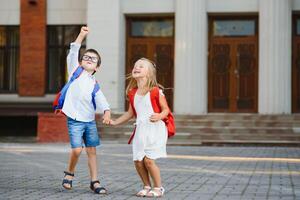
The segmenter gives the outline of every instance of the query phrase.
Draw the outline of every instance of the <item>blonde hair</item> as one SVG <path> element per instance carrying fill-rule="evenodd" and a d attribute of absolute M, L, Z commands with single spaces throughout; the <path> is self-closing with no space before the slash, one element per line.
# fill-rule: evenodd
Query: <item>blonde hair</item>
<path fill-rule="evenodd" d="M 149 63 L 151 67 L 149 69 L 148 73 L 146 86 L 149 92 L 153 87 L 158 87 L 162 89 L 165 88 L 157 82 L 156 74 L 157 74 L 156 66 L 154 62 L 149 59 L 143 57 L 139 59 L 135 62 L 135 64 L 139 61 L 145 61 Z M 126 91 L 126 95 L 128 95 L 128 93 L 131 89 L 136 88 L 137 88 L 137 81 L 132 77 L 132 73 L 131 73 L 127 75 L 126 79 L 129 80 L 128 87 L 127 85 Z"/>

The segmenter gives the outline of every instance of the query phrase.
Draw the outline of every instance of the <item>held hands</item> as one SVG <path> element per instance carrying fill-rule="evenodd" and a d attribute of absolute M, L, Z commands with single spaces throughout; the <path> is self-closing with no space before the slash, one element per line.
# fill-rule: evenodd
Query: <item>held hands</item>
<path fill-rule="evenodd" d="M 108 110 L 106 111 L 105 112 L 102 119 L 103 119 L 102 123 L 107 125 L 110 124 L 111 118 L 111 112 Z"/>
<path fill-rule="evenodd" d="M 109 125 L 116 126 L 117 124 L 115 120 L 110 120 Z"/>

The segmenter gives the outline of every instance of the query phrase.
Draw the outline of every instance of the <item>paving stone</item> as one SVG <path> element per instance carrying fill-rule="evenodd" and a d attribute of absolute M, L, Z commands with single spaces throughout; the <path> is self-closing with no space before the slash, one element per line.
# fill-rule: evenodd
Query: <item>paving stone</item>
<path fill-rule="evenodd" d="M 197 199 L 206 200 L 259 200 L 300 199 L 300 149 L 292 147 L 211 147 L 179 146 L 168 146 L 167 150 L 170 158 L 156 160 L 161 169 L 162 183 L 166 190 L 165 196 L 161 199 L 179 200 L 183 199 L 192 200 Z M 102 184 L 108 189 L 109 195 L 95 195 L 89 188 L 89 177 L 86 152 L 82 154 L 78 163 L 71 191 L 64 190 L 61 186 L 63 172 L 66 168 L 70 149 L 68 144 L 0 143 L 0 200 L 15 199 L 73 199 L 77 200 L 84 199 L 113 199 L 118 200 L 139 199 L 134 194 L 143 187 L 133 165 L 130 145 L 109 143 L 104 142 L 97 150 L 97 156 L 99 168 L 98 174 Z"/>

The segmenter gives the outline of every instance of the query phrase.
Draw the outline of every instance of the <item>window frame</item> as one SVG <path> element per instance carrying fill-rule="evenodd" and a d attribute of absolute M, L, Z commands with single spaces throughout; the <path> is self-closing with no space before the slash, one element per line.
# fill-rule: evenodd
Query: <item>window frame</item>
<path fill-rule="evenodd" d="M 9 53 L 12 50 L 16 50 L 16 57 L 18 60 L 16 63 L 14 76 L 15 80 L 14 85 L 15 85 L 13 89 L 2 89 L 0 86 L 0 94 L 13 94 L 18 93 L 19 79 L 20 59 L 20 26 L 18 25 L 0 25 L 0 27 L 4 27 L 6 29 L 5 30 L 6 40 L 5 46 L 0 46 L 1 51 L 3 48 L 4 52 L 4 56 L 3 54 L 4 60 L 4 70 L 6 65 L 9 65 L 10 68 L 12 66 L 8 64 L 10 63 L 11 56 L 7 56 L 13 54 Z M 11 29 L 15 29 L 18 33 L 17 43 L 16 45 L 12 45 L 6 41 L 8 41 L 10 41 L 11 37 Z M 3 76 L 4 78 L 3 82 L 10 82 L 11 77 L 7 77 Z M 9 88 L 12 86 L 8 85 Z"/>
<path fill-rule="evenodd" d="M 70 27 L 70 28 L 74 27 L 78 28 L 78 32 L 75 33 L 76 37 L 74 38 L 70 38 L 70 42 L 71 40 L 72 42 L 76 40 L 77 34 L 79 34 L 80 30 L 83 25 L 74 24 L 60 25 L 54 25 L 50 24 L 52 25 L 47 25 L 47 44 L 46 71 L 46 88 L 45 90 L 47 94 L 53 94 L 57 93 L 66 82 L 67 73 L 66 68 L 66 61 L 69 49 L 70 49 L 70 43 L 66 44 L 66 29 Z M 60 66 L 59 70 L 62 75 L 62 77 L 65 77 L 60 87 L 59 84 L 61 83 L 57 83 L 59 88 L 55 89 L 56 86 L 50 88 L 50 57 L 50 53 L 49 53 L 51 49 L 56 49 L 59 55 L 60 54 L 61 54 L 59 59 L 60 59 L 59 63 L 64 63 L 64 66 Z M 50 36 L 49 36 L 51 27 L 52 28 L 57 28 L 55 29 L 61 28 L 62 30 L 62 35 L 61 42 L 62 43 L 53 45 L 54 44 L 50 44 Z M 86 45 L 85 41 L 84 41 L 81 46 L 80 51 L 81 53 L 82 49 L 86 49 Z M 55 82 L 59 81 L 57 79 L 53 81 Z M 61 51 L 61 53 L 58 52 Z M 54 36 L 57 37 L 59 36 Z M 79 55 L 80 57 L 80 52 Z"/>

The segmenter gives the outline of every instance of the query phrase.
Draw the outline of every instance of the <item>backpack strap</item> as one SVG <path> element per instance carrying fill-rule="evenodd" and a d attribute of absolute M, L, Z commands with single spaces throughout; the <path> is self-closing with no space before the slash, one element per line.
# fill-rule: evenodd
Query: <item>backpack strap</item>
<path fill-rule="evenodd" d="M 161 112 L 161 108 L 159 102 L 160 95 L 159 93 L 159 89 L 158 87 L 154 87 L 151 91 L 150 93 L 151 101 L 152 106 L 155 113 L 159 113 Z M 164 123 L 165 122 L 168 132 L 168 137 L 174 136 L 175 134 L 175 126 L 174 117 L 170 109 L 171 108 L 168 108 L 169 112 L 166 118 L 163 119 Z"/>
<path fill-rule="evenodd" d="M 96 104 L 95 99 L 96 93 L 100 90 L 100 86 L 97 81 L 95 81 L 94 88 L 91 95 L 92 95 L 92 103 L 95 110 L 96 110 Z"/>
<path fill-rule="evenodd" d="M 136 118 L 137 115 L 136 112 L 134 105 L 134 97 L 137 91 L 137 88 L 135 88 L 131 89 L 128 93 L 128 96 L 129 102 L 133 110 L 133 112 Z M 129 145 L 132 141 L 134 137 L 136 129 L 136 127 L 135 127 L 133 132 L 130 137 L 128 141 L 128 143 Z"/>
<path fill-rule="evenodd" d="M 79 68 L 78 66 L 74 72 L 73 72 L 72 76 L 68 82 L 67 82 L 59 93 L 54 102 L 54 109 L 62 109 L 67 91 L 71 83 L 81 75 L 84 69 L 82 68 L 84 67 L 79 66 Z"/>
<path fill-rule="evenodd" d="M 137 91 L 137 88 L 135 88 L 131 89 L 128 93 L 128 96 L 129 102 L 133 110 L 135 117 L 137 116 L 136 111 L 134 105 L 134 97 Z"/>
<path fill-rule="evenodd" d="M 151 103 L 154 111 L 155 113 L 159 113 L 161 112 L 161 108 L 159 102 L 159 89 L 158 87 L 154 87 L 150 92 Z"/>
<path fill-rule="evenodd" d="M 78 66 L 76 70 L 74 71 L 70 80 L 70 81 L 74 81 L 76 79 L 81 75 L 84 70 L 85 69 L 81 66 Z"/>

